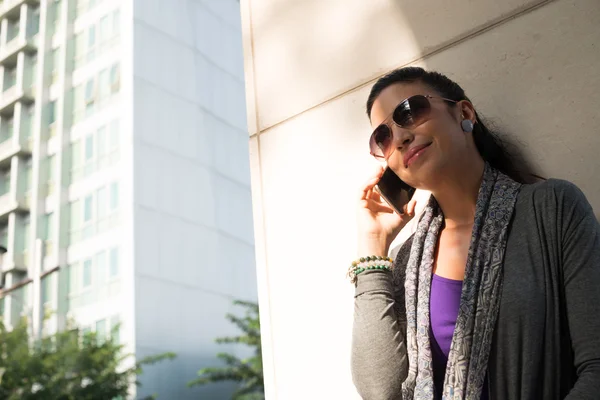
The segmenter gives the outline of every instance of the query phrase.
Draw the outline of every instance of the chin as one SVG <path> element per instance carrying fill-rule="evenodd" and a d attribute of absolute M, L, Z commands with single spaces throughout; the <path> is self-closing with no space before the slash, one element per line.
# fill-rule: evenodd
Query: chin
<path fill-rule="evenodd" d="M 430 190 L 437 185 L 437 183 L 444 176 L 442 166 L 432 160 L 422 160 L 422 162 L 412 165 L 407 169 L 403 169 L 401 177 L 407 184 L 418 189 L 425 190 Z"/>

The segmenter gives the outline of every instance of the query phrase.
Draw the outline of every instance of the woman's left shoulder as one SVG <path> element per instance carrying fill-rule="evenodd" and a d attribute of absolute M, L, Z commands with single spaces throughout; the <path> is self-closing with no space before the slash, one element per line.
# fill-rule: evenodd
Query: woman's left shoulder
<path fill-rule="evenodd" d="M 546 203 L 551 202 L 557 204 L 555 205 L 577 203 L 582 201 L 587 203 L 587 199 L 581 189 L 576 185 L 570 181 L 559 179 L 551 178 L 536 183 L 524 185 L 521 190 L 520 196 L 531 197 L 535 204 L 541 202 Z"/>
<path fill-rule="evenodd" d="M 533 208 L 533 211 L 544 213 L 547 219 L 553 215 L 564 217 L 578 218 L 588 214 L 593 215 L 592 208 L 585 195 L 579 187 L 570 181 L 559 179 L 549 179 L 532 184 L 523 185 L 519 197 L 519 203 Z"/>

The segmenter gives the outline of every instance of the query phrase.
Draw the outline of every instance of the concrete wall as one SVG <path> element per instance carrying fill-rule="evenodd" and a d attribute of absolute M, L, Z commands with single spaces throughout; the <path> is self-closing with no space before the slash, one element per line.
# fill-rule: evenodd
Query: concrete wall
<path fill-rule="evenodd" d="M 225 319 L 226 312 L 233 312 L 232 299 L 256 300 L 256 287 L 247 132 L 245 113 L 242 48 L 239 3 L 235 0 L 203 1 L 181 0 L 135 0 L 133 12 L 133 102 L 134 106 L 133 137 L 134 172 L 135 302 L 136 353 L 138 357 L 169 351 L 177 353 L 177 359 L 146 370 L 141 378 L 142 386 L 137 396 L 157 393 L 160 399 L 230 398 L 233 384 L 215 385 L 189 390 L 185 384 L 195 377 L 200 368 L 219 365 L 215 356 L 217 352 L 237 349 L 213 343 L 215 338 L 237 333 L 236 328 Z"/>
<path fill-rule="evenodd" d="M 348 0 L 244 0 L 242 6 L 246 82 L 259 293 L 262 317 L 267 393 L 269 399 L 358 399 L 352 384 L 349 370 L 353 300 L 353 289 L 344 277 L 349 262 L 355 257 L 356 230 L 354 217 L 357 188 L 370 172 L 374 162 L 368 154 L 369 125 L 363 109 L 367 94 L 374 80 L 392 68 L 413 64 L 444 72 L 462 84 L 478 109 L 523 143 L 523 151 L 542 175 L 572 180 L 583 189 L 596 210 L 600 211 L 600 187 L 594 174 L 599 152 L 600 58 L 600 3 L 596 0 L 554 0 L 464 1 Z"/>

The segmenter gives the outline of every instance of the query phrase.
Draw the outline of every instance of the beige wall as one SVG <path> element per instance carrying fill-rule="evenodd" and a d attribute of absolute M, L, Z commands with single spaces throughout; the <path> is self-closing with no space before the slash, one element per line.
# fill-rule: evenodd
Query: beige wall
<path fill-rule="evenodd" d="M 352 287 L 344 278 L 348 263 L 355 257 L 355 201 L 357 187 L 374 167 L 367 150 L 369 127 L 363 108 L 370 85 L 387 70 L 413 63 L 444 72 L 462 84 L 478 109 L 522 142 L 524 152 L 542 175 L 570 179 L 583 189 L 596 210 L 600 212 L 600 186 L 595 173 L 600 153 L 600 3 L 596 0 L 558 0 L 554 1 L 498 0 L 463 1 L 353 0 L 242 0 L 242 13 L 259 291 L 262 316 L 267 395 L 269 399 L 358 399 L 351 382 L 349 364 L 352 316 Z"/>

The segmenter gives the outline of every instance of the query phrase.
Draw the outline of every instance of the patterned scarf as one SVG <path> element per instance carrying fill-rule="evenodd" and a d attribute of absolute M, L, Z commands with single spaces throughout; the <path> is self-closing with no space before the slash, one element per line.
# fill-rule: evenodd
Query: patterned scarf
<path fill-rule="evenodd" d="M 483 389 L 492 337 L 498 314 L 502 284 L 502 266 L 507 238 L 507 231 L 521 185 L 493 168 L 486 163 L 484 174 L 477 201 L 474 223 L 456 325 L 451 345 L 443 389 L 443 400 L 479 400 Z M 434 387 L 430 341 L 430 289 L 435 250 L 444 219 L 440 207 L 432 196 L 417 227 L 404 277 L 405 305 L 409 367 L 408 377 L 403 384 L 403 400 L 430 400 L 434 398 Z"/>

